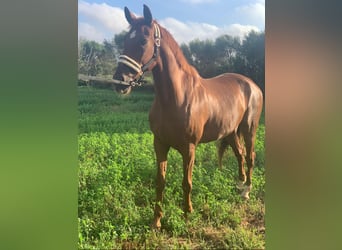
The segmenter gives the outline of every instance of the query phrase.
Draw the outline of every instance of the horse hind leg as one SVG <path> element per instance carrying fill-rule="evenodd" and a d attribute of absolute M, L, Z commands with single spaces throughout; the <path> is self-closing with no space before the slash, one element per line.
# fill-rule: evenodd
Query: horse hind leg
<path fill-rule="evenodd" d="M 256 136 L 256 131 L 257 127 L 256 125 L 252 123 L 252 124 L 248 129 L 246 128 L 244 133 L 243 134 L 246 147 L 246 152 L 247 172 L 247 177 L 241 196 L 246 199 L 249 199 L 249 194 L 251 190 L 252 186 L 252 175 L 254 167 L 255 159 L 256 155 L 254 149 L 255 140 Z"/>
<path fill-rule="evenodd" d="M 219 141 L 218 148 L 218 162 L 220 170 L 222 170 L 223 169 L 222 164 L 222 159 L 225 151 L 228 147 L 229 145 L 227 137 L 225 137 Z"/>
<path fill-rule="evenodd" d="M 230 144 L 238 162 L 238 166 L 239 170 L 238 169 L 239 177 L 237 187 L 239 190 L 243 189 L 244 185 L 244 184 L 246 181 L 246 175 L 244 165 L 244 148 L 241 143 L 239 135 L 237 133 L 233 133 L 230 142 Z"/>
<path fill-rule="evenodd" d="M 222 171 L 222 158 L 225 151 L 228 147 L 229 146 L 231 146 L 236 158 L 238 162 L 239 171 L 238 172 L 239 174 L 237 188 L 241 190 L 245 186 L 243 186 L 246 180 L 246 176 L 244 166 L 244 148 L 241 143 L 239 137 L 237 133 L 234 133 L 220 140 L 218 150 L 218 156 L 219 166 Z"/>
<path fill-rule="evenodd" d="M 249 194 L 251 190 L 252 186 L 252 175 L 256 156 L 254 146 L 255 146 L 256 134 L 262 110 L 263 100 L 262 94 L 260 90 L 255 89 L 251 93 L 249 100 L 249 105 L 239 126 L 239 130 L 243 136 L 245 142 L 246 150 L 247 173 L 247 177 L 246 181 L 245 186 L 241 195 L 244 199 L 249 199 Z"/>

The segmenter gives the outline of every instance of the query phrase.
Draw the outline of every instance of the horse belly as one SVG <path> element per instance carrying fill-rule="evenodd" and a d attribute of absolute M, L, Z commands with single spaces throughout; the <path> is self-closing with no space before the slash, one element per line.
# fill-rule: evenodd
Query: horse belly
<path fill-rule="evenodd" d="M 229 135 L 230 134 L 234 131 L 235 131 L 238 126 L 238 122 L 237 124 L 230 122 L 231 123 L 211 122 L 207 122 L 204 127 L 202 136 L 200 140 L 200 143 L 205 143 L 218 140 Z"/>
<path fill-rule="evenodd" d="M 204 130 L 204 132 L 199 142 L 201 143 L 205 143 L 218 140 L 223 137 L 229 134 L 229 133 L 214 131 L 210 129 L 206 130 Z"/>

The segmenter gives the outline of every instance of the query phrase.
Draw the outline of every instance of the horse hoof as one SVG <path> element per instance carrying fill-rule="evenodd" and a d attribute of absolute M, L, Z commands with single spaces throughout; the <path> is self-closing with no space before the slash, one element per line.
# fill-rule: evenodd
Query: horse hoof
<path fill-rule="evenodd" d="M 157 232 L 161 231 L 161 226 L 156 225 L 152 224 L 150 227 L 151 230 L 155 232 Z"/>
<path fill-rule="evenodd" d="M 243 188 L 243 192 L 242 190 L 241 196 L 243 199 L 247 200 L 251 197 L 249 197 L 250 190 L 251 192 L 252 185 L 248 186 L 244 186 Z"/>
<path fill-rule="evenodd" d="M 159 230 L 161 229 L 161 225 L 160 221 L 155 221 L 150 225 L 152 226 L 150 226 L 152 230 L 160 231 Z"/>
<path fill-rule="evenodd" d="M 247 200 L 249 200 L 250 196 L 249 198 L 249 194 L 241 194 L 242 199 Z"/>

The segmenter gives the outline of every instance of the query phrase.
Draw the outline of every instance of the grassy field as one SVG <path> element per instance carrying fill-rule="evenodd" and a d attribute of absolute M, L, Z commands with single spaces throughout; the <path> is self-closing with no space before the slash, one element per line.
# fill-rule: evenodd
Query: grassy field
<path fill-rule="evenodd" d="M 165 215 L 162 219 L 162 229 L 156 232 L 148 228 L 152 221 L 155 196 L 155 184 L 156 168 L 152 134 L 149 129 L 148 120 L 148 112 L 153 100 L 153 93 L 134 90 L 128 98 L 120 96 L 110 90 L 79 87 L 79 177 L 78 218 L 79 238 L 78 245 L 79 249 L 245 249 L 265 249 L 265 226 L 264 222 L 265 210 L 264 198 L 265 194 L 264 143 L 265 126 L 263 116 L 257 134 L 256 150 L 257 156 L 253 179 L 253 187 L 249 201 L 242 200 L 235 187 L 237 175 L 237 163 L 230 148 L 225 154 L 223 171 L 219 171 L 215 143 L 202 144 L 197 148 L 193 179 L 192 199 L 194 211 L 187 222 L 183 218 L 182 206 L 183 202 L 182 179 L 182 158 L 174 149 L 169 152 L 163 209 Z"/>

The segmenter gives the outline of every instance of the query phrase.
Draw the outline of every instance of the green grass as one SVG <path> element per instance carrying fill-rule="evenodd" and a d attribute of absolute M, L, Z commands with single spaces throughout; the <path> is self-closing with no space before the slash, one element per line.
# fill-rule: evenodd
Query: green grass
<path fill-rule="evenodd" d="M 153 146 L 153 136 L 149 129 L 148 120 L 148 111 L 153 100 L 153 93 L 141 91 L 133 91 L 129 97 L 121 97 L 109 90 L 101 90 L 85 87 L 79 87 L 79 181 L 78 216 L 79 237 L 78 248 L 83 249 L 204 249 L 210 248 L 231 249 L 261 249 L 265 247 L 264 207 L 265 183 L 264 160 L 264 124 L 259 125 L 256 147 L 257 158 L 253 178 L 253 187 L 250 201 L 242 201 L 235 187 L 235 181 L 237 177 L 237 163 L 230 148 L 225 154 L 223 172 L 217 168 L 216 143 L 202 144 L 198 146 L 193 174 L 193 186 L 192 199 L 194 211 L 186 222 L 183 217 L 182 206 L 183 202 L 182 179 L 182 164 L 181 157 L 175 149 L 169 152 L 165 192 L 163 206 L 164 212 L 161 231 L 155 232 L 149 228 L 153 217 L 153 206 L 155 198 L 155 182 L 156 168 Z"/>
<path fill-rule="evenodd" d="M 153 98 L 150 92 L 134 92 L 128 96 L 120 96 L 111 90 L 101 89 L 94 90 L 92 87 L 79 87 L 79 133 L 90 133 L 99 131 L 109 133 L 116 133 L 131 132 L 140 133 L 149 131 L 147 111 L 151 105 Z"/>

